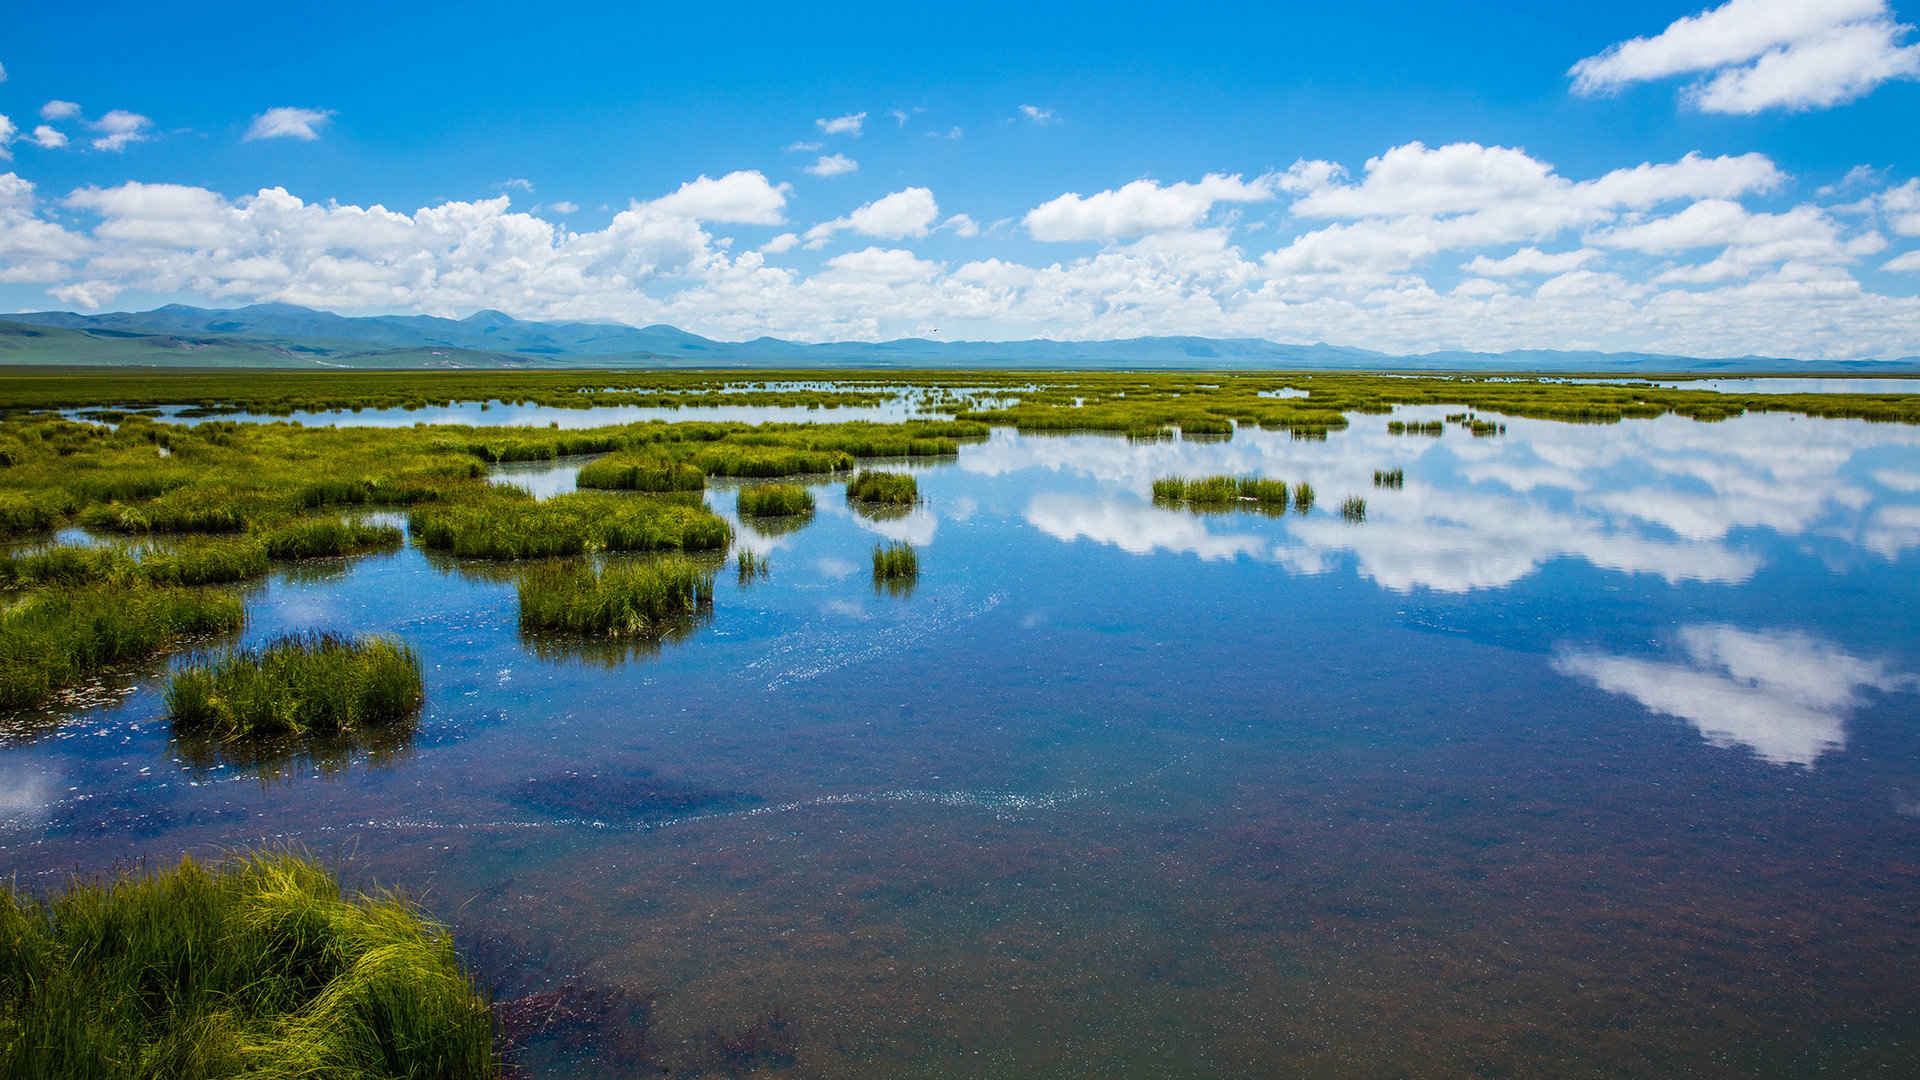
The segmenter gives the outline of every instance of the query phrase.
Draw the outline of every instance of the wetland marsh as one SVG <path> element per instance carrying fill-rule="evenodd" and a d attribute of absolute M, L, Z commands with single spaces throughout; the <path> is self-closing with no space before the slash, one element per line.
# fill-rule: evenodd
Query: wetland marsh
<path fill-rule="evenodd" d="M 0 638 L 0 861 L 22 894 L 56 895 L 72 875 L 292 848 L 331 868 L 350 895 L 394 886 L 453 935 L 510 1061 L 538 1075 L 1007 1076 L 1859 1074 L 1905 1070 L 1920 1021 L 1911 975 L 1920 877 L 1920 399 L 1908 393 L 1820 394 L 1328 374 L 878 374 L 90 376 L 0 378 L 0 521 L 11 544 Z M 180 690 L 232 681 L 222 721 L 259 711 L 257 671 L 293 667 L 320 716 L 379 717 L 356 736 L 251 748 L 177 723 Z M 571 424 L 579 400 L 614 394 L 679 400 L 678 423 Z M 750 425 L 700 411 L 722 395 L 822 416 Z M 352 427 L 354 404 L 428 418 L 459 407 L 460 424 Z M 331 691 L 308 654 L 364 654 L 368 675 Z M 446 960 L 430 923 L 406 938 L 439 980 Z"/>

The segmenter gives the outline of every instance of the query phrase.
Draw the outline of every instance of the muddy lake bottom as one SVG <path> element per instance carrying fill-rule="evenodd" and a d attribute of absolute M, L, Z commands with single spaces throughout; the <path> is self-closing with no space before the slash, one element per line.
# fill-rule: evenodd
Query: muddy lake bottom
<path fill-rule="evenodd" d="M 453 928 L 479 976 L 520 1025 L 519 1063 L 539 1077 L 645 1075 L 1193 1077 L 1243 1075 L 1894 1075 L 1910 1069 L 1920 1030 L 1920 632 L 1920 429 L 1764 414 L 1705 425 L 1676 417 L 1591 427 L 1514 419 L 1500 438 L 1388 436 L 1378 415 L 1318 442 L 1244 429 L 1226 442 L 1020 436 L 1004 429 L 939 464 L 912 465 L 923 503 L 879 520 L 849 510 L 835 481 L 812 484 L 819 512 L 798 530 L 741 521 L 737 544 L 770 558 L 771 576 L 745 584 L 721 571 L 713 613 L 688 637 L 628 656 L 520 633 L 510 572 L 408 549 L 272 577 L 248 595 L 248 644 L 294 629 L 399 634 L 424 658 L 429 705 L 413 740 L 372 760 L 259 768 L 194 766 L 170 740 L 161 697 L 169 661 L 122 673 L 82 705 L 9 719 L 0 755 L 0 863 L 23 884 L 259 844 L 298 846 L 357 884 L 401 886 Z M 1245 474 L 1312 483 L 1320 501 L 1308 514 L 1194 513 L 1150 501 L 1153 478 Z M 866 567 L 874 544 L 899 539 L 919 550 L 920 581 L 909 593 L 876 593 Z M 571 487 L 574 461 L 502 469 L 499 479 L 546 495 Z M 708 503 L 732 516 L 735 484 L 713 482 Z M 1365 522 L 1340 519 L 1346 495 L 1367 498 Z M 1372 472 L 1395 467 L 1405 487 L 1374 489 Z M 1401 408 L 1394 419 L 1440 419 L 1438 408 Z"/>

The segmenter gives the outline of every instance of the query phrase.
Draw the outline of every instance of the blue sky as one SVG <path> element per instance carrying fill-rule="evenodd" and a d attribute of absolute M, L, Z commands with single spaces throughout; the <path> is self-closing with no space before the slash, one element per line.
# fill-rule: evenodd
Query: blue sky
<path fill-rule="evenodd" d="M 1171 332 L 1333 342 L 1385 349 L 1595 347 L 1722 355 L 1789 352 L 1813 359 L 1920 354 L 1920 226 L 1920 53 L 1907 11 L 1881 0 L 1591 5 L 1439 5 L 1362 1 L 1292 10 L 1261 6 L 676 7 L 531 14 L 525 5 L 414 11 L 341 4 L 316 12 L 202 5 L 28 5 L 0 45 L 0 309 L 130 309 L 176 300 L 221 306 L 280 299 L 348 312 L 504 310 L 523 317 L 670 323 L 721 338 L 1102 337 Z"/>

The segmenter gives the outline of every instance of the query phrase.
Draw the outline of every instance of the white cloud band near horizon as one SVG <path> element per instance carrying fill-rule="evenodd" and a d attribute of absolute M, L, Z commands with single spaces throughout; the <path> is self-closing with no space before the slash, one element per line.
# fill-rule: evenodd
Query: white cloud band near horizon
<path fill-rule="evenodd" d="M 742 340 L 767 334 L 812 341 L 906 336 L 930 321 L 950 337 L 1091 339 L 1175 334 L 1334 343 L 1397 353 L 1544 348 L 1836 359 L 1920 356 L 1920 302 L 1904 275 L 1920 269 L 1920 181 L 1861 174 L 1846 206 L 1781 202 L 1794 183 L 1764 154 L 1688 155 L 1572 178 L 1517 148 L 1412 142 L 1387 149 L 1358 168 L 1318 159 L 1252 178 L 1213 172 L 1195 180 L 1136 180 L 1090 194 L 1066 193 L 1034 205 L 1011 231 L 942 209 L 930 187 L 905 187 L 806 228 L 789 224 L 792 188 L 752 169 L 696 178 L 659 197 L 634 200 L 599 228 L 575 231 L 501 198 L 447 201 L 408 212 L 306 199 L 276 186 L 236 197 L 195 186 L 131 182 L 48 197 L 17 173 L 0 174 L 0 284 L 38 285 L 62 303 L 94 310 L 129 292 L 220 304 L 278 300 L 351 313 L 410 311 L 456 315 L 493 307 L 521 317 L 673 324 L 715 338 Z M 106 134 L 142 138 L 150 122 L 125 113 Z M 1061 253 L 1032 264 L 1014 254 L 1021 242 Z"/>

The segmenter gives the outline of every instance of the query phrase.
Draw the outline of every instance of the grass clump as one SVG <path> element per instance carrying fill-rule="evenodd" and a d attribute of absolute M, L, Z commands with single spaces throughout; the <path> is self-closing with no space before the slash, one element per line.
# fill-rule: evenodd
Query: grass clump
<path fill-rule="evenodd" d="M 0 708 L 32 705 L 108 666 L 148 657 L 189 637 L 237 629 L 244 620 L 244 609 L 239 597 L 205 590 L 155 587 L 141 583 L 123 582 L 48 590 L 32 594 L 0 615 Z"/>
<path fill-rule="evenodd" d="M 72 883 L 60 894 L 37 899 L 0 884 L 0 1076 L 203 1080 L 245 1076 L 264 1080 L 429 1078 L 476 1080 L 498 1076 L 488 1004 L 471 982 L 446 931 L 396 895 L 344 897 L 336 880 L 318 864 L 288 853 L 242 855 L 208 869 L 186 858 L 170 871 Z"/>
<path fill-rule="evenodd" d="M 737 555 L 737 570 L 739 583 L 744 585 L 756 580 L 764 579 L 770 575 L 770 561 L 767 557 L 744 547 Z"/>
<path fill-rule="evenodd" d="M 415 537 L 427 549 L 476 558 L 513 559 L 570 556 L 599 551 L 723 550 L 732 540 L 732 527 L 703 506 L 669 497 L 635 496 L 580 492 L 538 501 L 508 488 L 486 497 L 465 502 L 421 505 L 412 511 L 408 521 Z"/>
<path fill-rule="evenodd" d="M 849 501 L 872 503 L 891 506 L 910 506 L 918 501 L 917 484 L 913 475 L 871 470 L 862 470 L 846 485 L 846 495 Z"/>
<path fill-rule="evenodd" d="M 519 576 L 518 591 L 521 629 L 529 631 L 552 631 L 598 637 L 657 637 L 686 626 L 713 603 L 713 576 L 684 557 L 667 557 L 651 562 L 628 565 L 611 565 L 599 570 L 575 563 L 541 566 Z"/>
<path fill-rule="evenodd" d="M 624 490 L 650 492 L 686 492 L 704 490 L 707 475 L 696 465 L 656 456 L 622 454 L 608 456 L 582 466 L 576 477 L 577 486 L 584 489 Z"/>
<path fill-rule="evenodd" d="M 768 517 L 779 517 L 810 514 L 816 509 L 814 499 L 810 491 L 799 485 L 774 484 L 746 487 L 740 491 L 737 498 L 737 511 L 741 516 Z"/>
<path fill-rule="evenodd" d="M 1169 476 L 1156 479 L 1152 487 L 1154 499 L 1164 502 L 1182 502 L 1199 506 L 1224 506 L 1238 502 L 1253 502 L 1264 509 L 1284 511 L 1289 501 L 1289 488 L 1284 482 L 1255 477 L 1234 477 L 1225 475 L 1200 478 Z"/>
<path fill-rule="evenodd" d="M 1443 436 L 1445 431 L 1445 423 L 1441 421 L 1413 422 L 1396 421 L 1388 422 L 1387 430 L 1390 435 L 1411 435 L 1437 437 Z"/>
<path fill-rule="evenodd" d="M 916 551 L 904 541 L 875 546 L 872 555 L 872 575 L 876 587 L 883 586 L 896 589 L 910 586 L 917 579 L 919 568 Z"/>
<path fill-rule="evenodd" d="M 1316 492 L 1310 483 L 1303 481 L 1294 485 L 1292 496 L 1295 510 L 1301 514 L 1307 514 L 1312 508 L 1316 499 Z"/>
<path fill-rule="evenodd" d="M 1404 485 L 1404 470 L 1400 468 L 1396 468 L 1389 470 L 1373 470 L 1373 485 L 1378 488 L 1401 489 Z"/>
<path fill-rule="evenodd" d="M 267 554 L 276 559 L 304 559 L 397 550 L 403 542 L 403 534 L 397 527 L 339 519 L 294 522 L 274 529 L 263 536 Z"/>
<path fill-rule="evenodd" d="M 1367 507 L 1366 500 L 1362 497 L 1355 495 L 1346 497 L 1341 503 L 1340 512 L 1344 520 L 1355 523 L 1365 522 L 1367 513 Z"/>
<path fill-rule="evenodd" d="M 257 648 L 232 652 L 208 662 L 185 666 L 175 673 L 165 699 L 176 732 L 233 740 L 256 736 L 303 735 L 331 736 L 391 724 L 411 717 L 424 703 L 423 673 L 418 656 L 402 642 L 380 638 L 354 639 L 328 633 L 283 636 Z"/>

